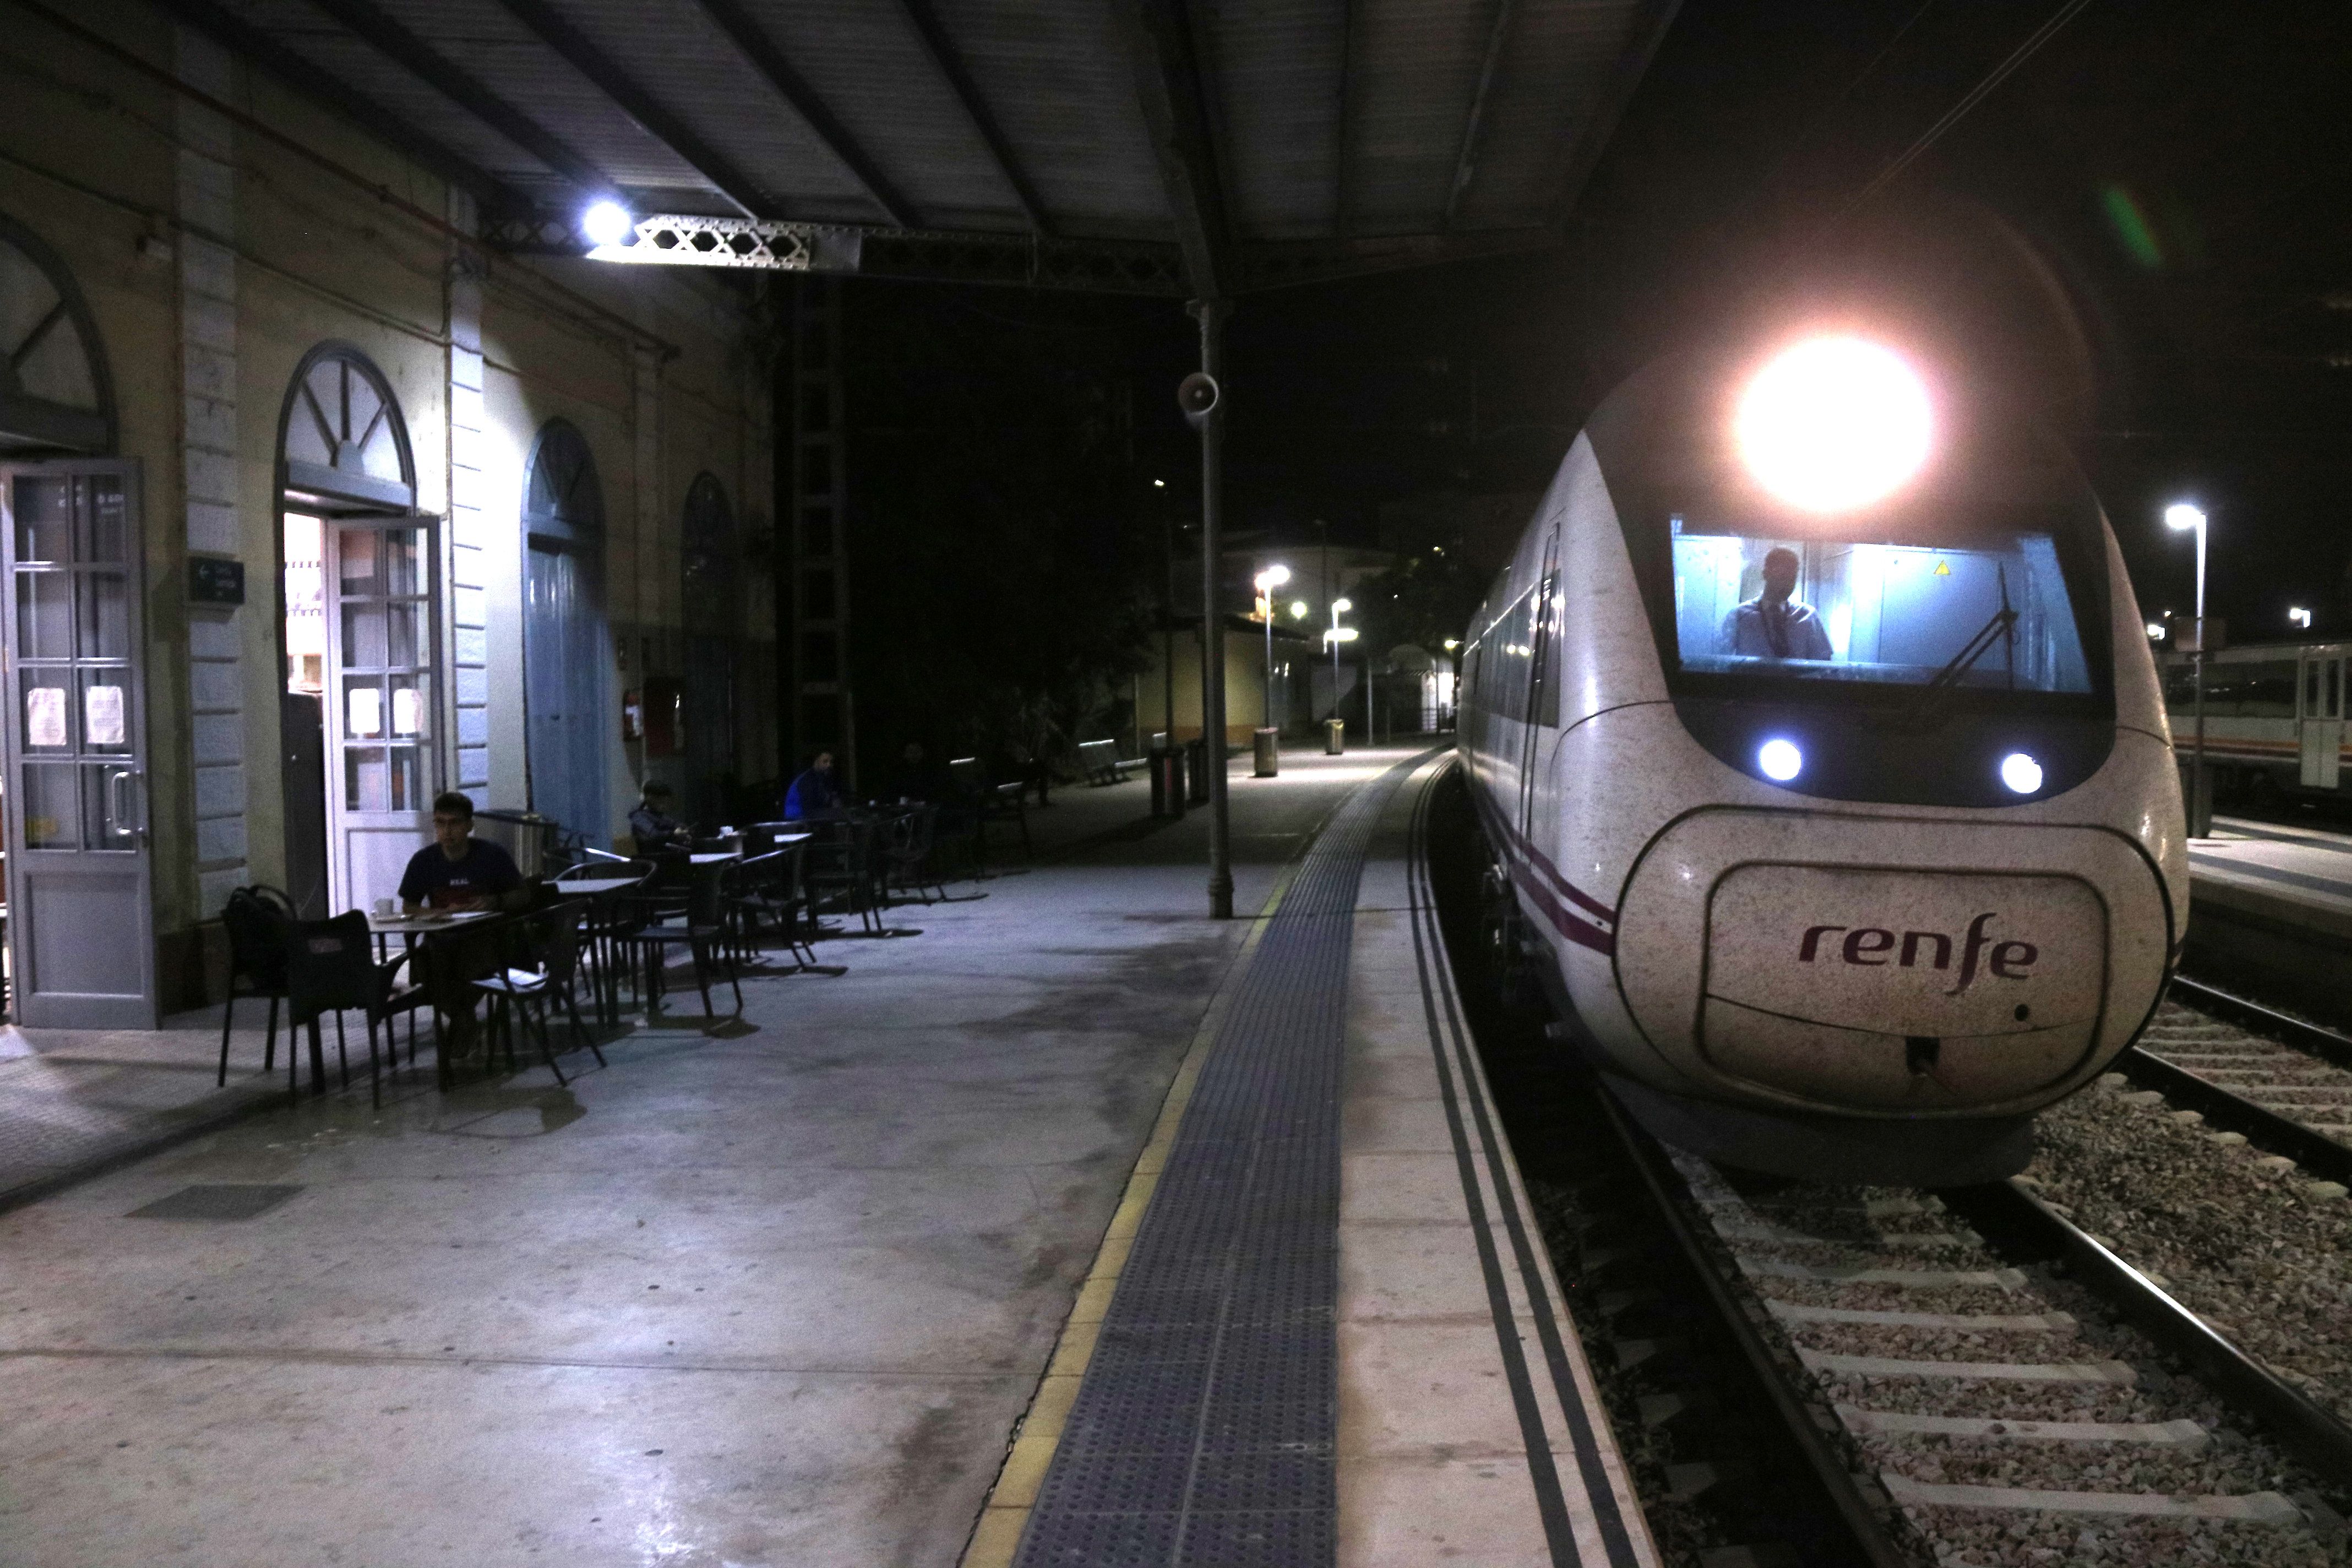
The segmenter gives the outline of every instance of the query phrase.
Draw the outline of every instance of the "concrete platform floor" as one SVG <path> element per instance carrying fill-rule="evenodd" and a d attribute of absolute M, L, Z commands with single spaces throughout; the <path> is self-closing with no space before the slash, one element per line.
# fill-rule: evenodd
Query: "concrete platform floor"
<path fill-rule="evenodd" d="M 0 1563 L 12 1568 L 130 1563 L 940 1564 L 955 1563 L 1186 1045 L 1247 924 L 1205 919 L 1202 817 L 1150 825 L 1140 783 L 1056 793 L 1033 869 L 980 885 L 988 897 L 901 912 L 922 937 L 828 943 L 849 974 L 749 980 L 742 1018 L 677 1016 L 627 1036 L 560 1089 L 541 1068 L 442 1095 L 414 1080 L 374 1114 L 363 1093 L 254 1114 L 231 1127 L 0 1216 Z M 1237 907 L 1249 911 L 1335 803 L 1402 753 L 1287 760 L 1281 780 L 1234 779 Z M 293 1186 L 286 1202 L 244 1221 L 131 1218 L 132 1210 L 196 1184 Z"/>

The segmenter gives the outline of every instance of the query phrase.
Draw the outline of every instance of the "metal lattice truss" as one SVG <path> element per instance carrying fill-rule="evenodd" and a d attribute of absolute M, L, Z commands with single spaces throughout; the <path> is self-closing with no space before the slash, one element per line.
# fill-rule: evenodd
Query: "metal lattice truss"
<path fill-rule="evenodd" d="M 1102 238 L 1051 238 L 1031 234 L 960 232 L 684 215 L 657 215 L 641 218 L 625 245 L 586 247 L 569 216 L 541 213 L 499 218 L 484 234 L 490 245 L 510 253 L 575 256 L 606 262 L 820 273 L 1181 298 L 1191 293 L 1181 247 L 1173 243 Z M 1244 246 L 1239 251 L 1230 281 L 1246 292 L 1461 259 L 1544 248 L 1559 243 L 1555 231 L 1533 229 L 1474 236 L 1395 237 Z"/>

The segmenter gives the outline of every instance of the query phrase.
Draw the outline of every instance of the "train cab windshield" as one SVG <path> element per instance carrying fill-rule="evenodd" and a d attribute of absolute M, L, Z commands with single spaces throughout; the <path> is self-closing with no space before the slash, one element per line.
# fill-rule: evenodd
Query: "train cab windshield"
<path fill-rule="evenodd" d="M 2053 534 L 2024 526 L 1908 530 L 1905 539 L 1780 537 L 1769 531 L 1698 523 L 1670 518 L 1674 620 L 1681 671 L 1790 682 L 1863 682 L 1885 685 L 2087 694 L 2095 689 L 2074 600 Z"/>

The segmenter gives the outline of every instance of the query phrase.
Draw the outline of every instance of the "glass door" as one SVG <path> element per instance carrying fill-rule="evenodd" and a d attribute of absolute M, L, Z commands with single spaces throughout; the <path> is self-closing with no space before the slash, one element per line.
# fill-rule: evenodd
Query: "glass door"
<path fill-rule="evenodd" d="M 15 1017 L 29 1026 L 145 1029 L 157 1024 L 145 763 L 142 555 L 136 467 L 126 462 L 75 462 L 0 468 L 0 536 L 5 536 L 8 592 L 0 612 L 12 689 L 5 731 L 6 886 Z"/>
<path fill-rule="evenodd" d="M 431 802 L 439 786 L 431 526 L 425 519 L 336 519 L 326 523 L 322 568 L 327 641 L 324 693 L 328 855 L 331 910 L 370 909 L 376 899 L 394 897 L 407 860 L 431 838 Z"/>
<path fill-rule="evenodd" d="M 2331 654 L 2307 657 L 2304 668 L 2302 716 L 2299 728 L 2300 783 L 2304 787 L 2330 790 L 2338 788 L 2344 725 L 2341 658 Z"/>

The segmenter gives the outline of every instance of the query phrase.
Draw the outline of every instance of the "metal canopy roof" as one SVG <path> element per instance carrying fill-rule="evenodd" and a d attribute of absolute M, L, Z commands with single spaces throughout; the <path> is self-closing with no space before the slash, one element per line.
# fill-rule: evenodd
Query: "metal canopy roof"
<path fill-rule="evenodd" d="M 718 220 L 642 231 L 639 258 L 1208 296 L 1553 243 L 1679 0 L 162 0 L 166 8 L 303 91 L 329 102 L 484 199 L 493 239 L 515 248 L 581 252 L 575 218 L 586 200 L 615 195 L 634 212 Z"/>

